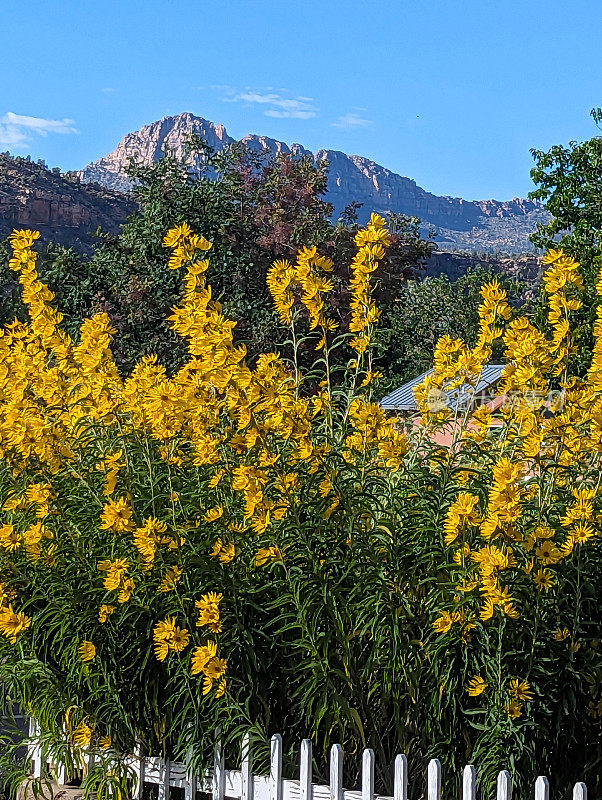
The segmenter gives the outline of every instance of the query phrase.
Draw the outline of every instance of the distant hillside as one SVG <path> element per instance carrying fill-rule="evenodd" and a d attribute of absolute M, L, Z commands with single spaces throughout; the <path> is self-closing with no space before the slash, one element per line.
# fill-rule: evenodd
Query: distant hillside
<path fill-rule="evenodd" d="M 0 239 L 5 238 L 14 227 L 26 227 L 41 230 L 44 242 L 55 241 L 82 251 L 89 250 L 93 240 L 93 233 L 99 227 L 108 232 L 117 234 L 126 217 L 135 210 L 135 203 L 123 192 L 103 187 L 97 184 L 80 182 L 79 175 L 50 170 L 40 162 L 33 162 L 27 158 L 15 158 L 0 153 Z M 540 279 L 540 260 L 534 255 L 477 255 L 473 252 L 438 250 L 431 256 L 422 275 L 436 275 L 445 274 L 453 281 L 471 268 L 486 267 L 521 279 L 532 289 Z"/>
<path fill-rule="evenodd" d="M 541 280 L 542 270 L 541 259 L 535 254 L 521 254 L 509 255 L 496 253 L 489 256 L 462 252 L 435 251 L 427 262 L 425 271 L 420 276 L 433 276 L 446 275 L 452 282 L 466 274 L 469 269 L 487 269 L 506 277 L 520 281 L 523 285 L 522 298 L 533 297 Z"/>
<path fill-rule="evenodd" d="M 537 223 L 548 221 L 549 215 L 540 203 L 518 198 L 502 202 L 493 200 L 467 201 L 460 198 L 435 195 L 424 190 L 411 179 L 397 174 L 364 157 L 333 150 L 322 150 L 312 153 L 299 144 L 289 145 L 265 136 L 250 134 L 240 140 L 255 149 L 265 148 L 273 153 L 308 154 L 317 164 L 325 159 L 329 161 L 328 199 L 333 205 L 337 216 L 352 201 L 361 202 L 360 221 L 364 221 L 372 211 L 400 213 L 420 217 L 426 229 L 433 228 L 440 246 L 448 249 L 475 250 L 488 252 L 501 251 L 512 253 L 532 251 L 528 237 L 535 229 Z M 90 164 L 78 173 L 83 182 L 95 181 L 110 189 L 126 191 L 131 185 L 124 171 L 133 156 L 143 164 L 149 164 L 160 158 L 166 148 L 179 157 L 183 156 L 187 138 L 193 132 L 200 135 L 211 147 L 218 150 L 236 141 L 227 134 L 225 127 L 188 113 L 166 117 L 124 137 L 113 152 Z"/>
<path fill-rule="evenodd" d="M 77 177 L 47 169 L 42 162 L 34 162 L 26 158 L 14 158 L 6 154 L 0 154 L 0 238 L 5 238 L 15 226 L 40 230 L 45 240 L 50 240 L 81 249 L 87 249 L 92 242 L 92 233 L 100 226 L 107 232 L 117 233 L 122 222 L 136 207 L 126 195 L 97 185 L 81 183 Z"/>

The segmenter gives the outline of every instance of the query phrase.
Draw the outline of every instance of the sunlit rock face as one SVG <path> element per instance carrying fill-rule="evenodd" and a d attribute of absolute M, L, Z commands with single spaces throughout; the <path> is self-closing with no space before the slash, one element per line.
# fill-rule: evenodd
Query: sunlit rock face
<path fill-rule="evenodd" d="M 363 204 L 358 213 L 360 222 L 364 222 L 373 210 L 380 213 L 393 212 L 420 217 L 426 230 L 433 229 L 441 246 L 453 249 L 516 252 L 524 252 L 533 249 L 528 239 L 538 223 L 547 221 L 549 216 L 540 203 L 518 198 L 502 202 L 494 200 L 468 201 L 461 198 L 435 195 L 424 190 L 413 180 L 395 173 L 367 158 L 334 150 L 322 150 L 312 153 L 299 144 L 290 145 L 266 136 L 249 134 L 239 140 L 256 151 L 267 150 L 273 154 L 290 153 L 295 156 L 308 155 L 317 163 L 328 160 L 329 168 L 327 200 L 333 205 L 336 218 L 353 200 Z M 125 171 L 132 157 L 145 166 L 160 158 L 166 150 L 180 158 L 184 157 L 190 133 L 198 134 L 216 151 L 236 141 L 227 134 L 225 127 L 188 113 L 178 115 L 166 117 L 124 137 L 113 152 L 90 164 L 78 173 L 83 182 L 97 182 L 110 189 L 127 191 L 131 185 Z M 190 167 L 200 166 L 193 159 Z"/>

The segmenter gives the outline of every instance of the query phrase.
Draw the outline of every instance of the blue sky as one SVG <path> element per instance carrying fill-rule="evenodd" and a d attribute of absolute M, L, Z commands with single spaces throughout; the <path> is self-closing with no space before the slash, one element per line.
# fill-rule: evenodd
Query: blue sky
<path fill-rule="evenodd" d="M 429 191 L 472 199 L 523 197 L 530 189 L 531 146 L 541 149 L 598 134 L 588 110 L 602 104 L 602 0 L 344 0 L 26 0 L 1 0 L 0 37 L 3 76 L 0 91 L 0 149 L 44 159 L 51 166 L 74 170 L 112 150 L 123 135 L 165 115 L 188 111 L 223 124 L 236 139 L 250 132 L 303 143 L 309 149 L 333 148 L 370 157 L 390 169 L 410 177 Z"/>

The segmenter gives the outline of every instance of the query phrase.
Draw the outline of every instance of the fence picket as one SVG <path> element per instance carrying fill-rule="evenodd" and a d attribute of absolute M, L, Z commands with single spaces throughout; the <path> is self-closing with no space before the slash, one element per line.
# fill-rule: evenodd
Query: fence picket
<path fill-rule="evenodd" d="M 61 759 L 59 762 L 57 758 L 58 763 L 55 763 L 55 772 L 56 780 L 57 784 L 61 786 L 66 784 L 67 780 L 67 772 L 65 763 Z"/>
<path fill-rule="evenodd" d="M 214 750 L 214 764 L 212 786 L 212 792 L 213 800 L 224 800 L 225 788 L 225 784 L 224 763 L 221 737 L 221 733 L 217 731 L 216 742 Z"/>
<path fill-rule="evenodd" d="M 497 800 L 511 800 L 512 786 L 510 773 L 506 770 L 502 770 L 498 775 L 497 782 Z"/>
<path fill-rule="evenodd" d="M 441 765 L 438 759 L 431 759 L 428 766 L 427 777 L 427 800 L 440 800 L 441 792 Z"/>
<path fill-rule="evenodd" d="M 142 754 L 141 744 L 137 742 L 134 749 L 134 753 L 133 770 L 135 774 L 136 783 L 134 787 L 134 796 L 135 800 L 142 800 L 145 766 L 145 760 Z"/>
<path fill-rule="evenodd" d="M 270 778 L 270 800 L 281 800 L 282 794 L 282 737 L 278 734 L 274 734 L 271 738 Z"/>
<path fill-rule="evenodd" d="M 301 742 L 300 757 L 300 780 L 299 784 L 300 792 L 300 800 L 312 800 L 312 743 L 310 739 L 305 739 Z"/>
<path fill-rule="evenodd" d="M 246 733 L 243 739 L 242 748 L 241 771 L 241 800 L 253 800 L 253 776 L 251 770 L 250 733 Z"/>
<path fill-rule="evenodd" d="M 363 751 L 362 764 L 362 800 L 373 800 L 374 796 L 374 751 L 368 748 Z"/>
<path fill-rule="evenodd" d="M 32 741 L 29 745 L 29 753 L 32 764 L 32 777 L 38 779 L 42 777 L 43 773 L 42 749 L 39 737 L 40 732 L 39 727 L 33 717 L 30 717 L 29 724 L 29 737 Z"/>
<path fill-rule="evenodd" d="M 463 777 L 462 800 L 476 800 L 476 776 L 475 767 L 472 765 L 468 765 L 464 768 Z"/>
<path fill-rule="evenodd" d="M 393 800 L 407 800 L 408 770 L 407 758 L 403 753 L 396 756 L 394 768 L 394 796 Z"/>
<path fill-rule="evenodd" d="M 301 742 L 299 758 L 299 781 L 282 780 L 283 743 L 278 733 L 271 737 L 269 775 L 253 775 L 251 767 L 251 740 L 249 732 L 243 737 L 240 768 L 226 773 L 221 736 L 218 730 L 214 752 L 213 770 L 207 770 L 201 778 L 195 774 L 192 764 L 192 750 L 183 764 L 156 757 L 143 757 L 141 745 L 136 743 L 133 756 L 125 758 L 126 764 L 133 769 L 135 780 L 132 790 L 132 800 L 142 800 L 145 782 L 158 785 L 157 800 L 170 800 L 170 786 L 184 788 L 184 800 L 197 800 L 198 791 L 211 792 L 212 800 L 225 800 L 226 784 L 229 798 L 236 800 L 322 800 L 391 800 L 408 800 L 408 763 L 405 754 L 397 754 L 394 764 L 394 789 L 392 798 L 375 794 L 375 755 L 372 749 L 366 748 L 362 755 L 361 778 L 361 791 L 343 789 L 343 751 L 341 745 L 333 744 L 330 751 L 330 782 L 328 787 L 313 785 L 312 741 L 306 738 Z M 45 748 L 42 743 L 40 730 L 35 720 L 30 719 L 28 749 L 32 777 L 42 778 L 50 766 L 55 773 L 57 782 L 64 785 L 68 777 L 66 764 L 63 759 L 59 762 L 56 752 L 62 749 L 64 742 L 57 746 L 51 742 Z M 441 800 L 442 772 L 440 761 L 434 757 L 427 766 L 425 800 Z M 463 770 L 461 800 L 476 800 L 476 770 L 474 765 L 466 765 Z M 501 770 L 497 777 L 496 800 L 512 800 L 512 779 L 508 770 Z M 98 758 L 111 770 L 114 761 L 93 748 L 86 748 L 83 753 L 84 761 L 75 762 L 89 770 Z M 534 800 L 549 800 L 549 783 L 547 777 L 541 776 L 535 781 Z M 587 800 L 587 788 L 584 782 L 574 784 L 572 800 Z M 109 796 L 115 794 L 109 786 Z"/>
<path fill-rule="evenodd" d="M 84 749 L 84 759 L 83 763 L 84 769 L 84 774 L 88 774 L 94 766 L 95 762 L 95 756 L 94 749 L 90 747 Z"/>
<path fill-rule="evenodd" d="M 330 753 L 330 800 L 342 800 L 343 796 L 342 779 L 343 781 L 343 753 L 341 745 L 337 744 L 333 744 Z"/>
<path fill-rule="evenodd" d="M 549 800 L 549 783 L 547 777 L 541 776 L 536 779 L 535 785 L 535 800 Z"/>
<path fill-rule="evenodd" d="M 196 774 L 192 766 L 192 753 L 189 752 L 186 764 L 186 768 L 184 788 L 184 800 L 196 800 L 196 796 L 198 788 L 198 783 Z"/>
<path fill-rule="evenodd" d="M 158 800 L 169 800 L 170 788 L 170 763 L 168 759 L 161 759 L 160 764 L 160 772 L 158 788 Z"/>

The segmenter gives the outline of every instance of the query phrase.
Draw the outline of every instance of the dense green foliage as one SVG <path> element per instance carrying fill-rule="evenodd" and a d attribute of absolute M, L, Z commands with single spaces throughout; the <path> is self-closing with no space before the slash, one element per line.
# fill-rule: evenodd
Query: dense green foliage
<path fill-rule="evenodd" d="M 207 763 L 217 726 L 232 744 L 250 727 L 259 739 L 281 730 L 289 743 L 312 734 L 320 764 L 334 739 L 352 756 L 368 744 L 378 753 L 379 786 L 387 785 L 395 752 L 406 750 L 415 775 L 430 755 L 443 759 L 451 792 L 466 761 L 476 762 L 483 794 L 493 796 L 497 770 L 510 766 L 521 794 L 539 772 L 551 773 L 563 791 L 577 778 L 599 783 L 602 676 L 599 633 L 601 582 L 602 325 L 597 324 L 595 368 L 581 384 L 567 373 L 571 339 L 558 308 L 577 307 L 578 263 L 552 252 L 545 279 L 553 341 L 512 310 L 497 281 L 482 287 L 475 347 L 444 335 L 435 348 L 434 370 L 417 394 L 426 427 L 403 426 L 380 409 L 373 379 L 378 313 L 372 294 L 390 237 L 380 217 L 357 233 L 349 287 L 352 332 L 341 332 L 331 324 L 332 263 L 306 249 L 268 275 L 274 306 L 291 326 L 283 357 L 267 354 L 250 363 L 233 338 L 233 327 L 209 292 L 211 244 L 180 225 L 164 238 L 174 270 L 186 266 L 185 293 L 172 318 L 173 329 L 188 343 L 189 362 L 171 378 L 154 359 L 145 359 L 128 375 L 119 374 L 111 352 L 111 323 L 103 312 L 86 321 L 75 341 L 64 334 L 53 296 L 39 280 L 31 232 L 14 234 L 11 267 L 19 276 L 29 320 L 0 336 L 0 688 L 5 700 L 17 700 L 39 720 L 45 743 L 53 742 L 68 765 L 90 744 L 113 756 L 130 752 L 138 740 L 148 752 Z M 498 345 L 508 366 L 501 389 L 512 400 L 495 412 L 481 407 L 472 417 L 430 404 L 431 392 L 475 382 Z M 313 364 L 320 381 L 295 368 L 309 322 L 324 337 Z M 571 387 L 564 404 L 546 405 L 547 393 L 559 376 Z M 454 436 L 444 449 L 424 433 L 444 432 L 449 425 Z M 335 382 L 329 365 L 344 362 L 348 368 Z"/>
<path fill-rule="evenodd" d="M 39 272 L 58 298 L 68 333 L 75 334 L 84 318 L 93 312 L 106 311 L 119 334 L 114 344 L 116 362 L 127 371 L 141 356 L 155 351 L 173 372 L 185 358 L 185 348 L 165 321 L 181 297 L 181 287 L 176 275 L 166 267 L 160 232 L 186 219 L 213 242 L 214 296 L 223 302 L 225 313 L 237 322 L 236 339 L 246 345 L 251 357 L 265 351 L 280 351 L 287 334 L 271 305 L 266 286 L 266 274 L 275 259 L 290 257 L 301 246 L 314 246 L 335 262 L 333 309 L 343 327 L 347 326 L 348 289 L 346 264 L 352 256 L 357 208 L 349 207 L 336 224 L 331 221 L 331 207 L 324 199 L 327 163 L 317 169 L 307 158 L 277 157 L 235 145 L 215 155 L 199 139 L 191 139 L 189 155 L 205 152 L 204 167 L 198 171 L 168 155 L 150 166 L 130 165 L 138 211 L 130 216 L 119 237 L 98 231 L 96 245 L 88 256 L 52 243 L 40 247 Z M 381 267 L 375 295 L 381 310 L 381 346 L 375 355 L 378 369 L 383 373 L 383 391 L 415 376 L 430 365 L 436 341 L 444 333 L 474 341 L 477 335 L 476 310 L 480 302 L 479 287 L 492 277 L 487 270 L 479 268 L 453 282 L 445 276 L 421 278 L 422 266 L 434 249 L 433 243 L 420 237 L 419 220 L 394 214 L 389 221 L 393 240 Z M 0 262 L 0 325 L 23 317 L 18 285 L 3 256 Z M 300 354 L 301 362 L 309 358 L 315 342 L 307 340 Z M 506 283 L 512 296 L 518 291 Z"/>
<path fill-rule="evenodd" d="M 582 374 L 591 362 L 593 342 L 592 329 L 597 303 L 595 286 L 602 259 L 602 136 L 596 136 L 583 142 L 570 141 L 568 146 L 556 145 L 546 152 L 535 149 L 531 151 L 536 163 L 531 172 L 531 177 L 538 188 L 528 196 L 532 199 L 542 200 L 553 219 L 546 225 L 540 225 L 531 239 L 536 246 L 542 248 L 562 248 L 565 252 L 579 260 L 584 280 L 583 307 L 576 316 L 574 324 L 576 349 L 573 359 L 575 369 Z M 602 120 L 602 110 L 594 109 L 591 113 L 596 124 Z M 539 317 L 543 317 L 545 312 L 540 306 Z"/>
<path fill-rule="evenodd" d="M 200 139 L 191 137 L 188 156 L 204 152 L 203 167 L 192 171 L 189 160 L 180 161 L 169 154 L 150 166 L 130 165 L 129 174 L 135 181 L 134 195 L 139 210 L 130 216 L 119 236 L 101 233 L 90 257 L 58 246 L 45 247 L 40 254 L 39 272 L 57 296 L 68 330 L 73 333 L 88 314 L 105 310 L 119 334 L 115 343 L 115 356 L 119 365 L 129 370 L 142 355 L 155 352 L 173 372 L 185 359 L 185 348 L 165 321 L 182 296 L 178 275 L 166 268 L 161 236 L 171 226 L 185 221 L 215 243 L 212 253 L 214 297 L 223 301 L 224 311 L 237 323 L 236 340 L 245 344 L 251 357 L 268 350 L 279 351 L 287 335 L 272 307 L 266 285 L 266 275 L 274 260 L 293 256 L 301 246 L 315 247 L 335 261 L 333 306 L 344 326 L 348 296 L 346 268 L 337 266 L 348 263 L 357 229 L 354 210 L 351 206 L 336 224 L 331 221 L 332 208 L 325 200 L 327 162 L 316 168 L 308 158 L 256 152 L 238 143 L 214 154 Z M 431 242 L 421 238 L 417 219 L 395 215 L 391 216 L 392 242 L 383 264 L 376 295 L 383 312 L 383 328 L 396 313 L 395 302 L 407 277 L 417 273 L 434 248 Z M 0 268 L 0 291 L 4 298 L 0 314 L 0 325 L 22 316 L 17 283 L 2 261 Z"/>
<path fill-rule="evenodd" d="M 90 259 L 56 247 L 45 251 L 36 266 L 56 293 L 72 342 L 65 343 L 51 297 L 39 283 L 26 233 L 12 265 L 27 293 L 26 308 L 10 305 L 16 280 L 6 280 L 6 323 L 15 313 L 28 324 L 2 338 L 0 575 L 2 584 L 0 695 L 35 712 L 48 741 L 59 739 L 67 762 L 84 745 L 110 739 L 111 757 L 141 741 L 147 751 L 182 759 L 193 745 L 198 763 L 208 760 L 215 726 L 233 743 L 249 728 L 263 741 L 276 730 L 286 734 L 288 746 L 313 735 L 319 768 L 333 740 L 342 742 L 353 763 L 363 745 L 376 750 L 379 787 L 389 787 L 391 760 L 405 749 L 415 774 L 431 755 L 443 759 L 451 792 L 464 762 L 477 762 L 484 793 L 492 794 L 497 769 L 515 768 L 516 789 L 523 794 L 537 773 L 548 772 L 564 792 L 576 778 L 600 783 L 602 703 L 600 477 L 602 339 L 585 325 L 597 306 L 593 271 L 598 259 L 594 192 L 586 197 L 578 178 L 585 167 L 573 146 L 538 155 L 541 190 L 566 226 L 566 251 L 585 253 L 585 310 L 573 306 L 574 338 L 555 313 L 582 290 L 576 264 L 553 253 L 546 297 L 538 310 L 542 331 L 513 315 L 504 292 L 487 271 L 475 271 L 452 283 L 444 277 L 415 280 L 414 269 L 430 251 L 413 219 L 393 218 L 390 238 L 379 220 L 358 234 L 352 211 L 334 226 L 322 196 L 326 176 L 309 163 L 234 148 L 222 155 L 207 153 L 206 168 L 196 175 L 168 156 L 150 167 L 132 167 L 139 207 L 119 237 L 103 235 Z M 455 439 L 444 450 L 410 426 L 406 437 L 378 406 L 373 372 L 380 369 L 389 383 L 429 368 L 434 351 L 438 386 L 475 381 L 484 362 L 502 358 L 512 367 L 504 380 L 518 402 L 492 415 L 452 420 Z M 169 245 L 189 269 L 185 294 L 178 271 L 169 269 L 163 239 L 167 228 L 186 222 L 214 242 L 206 263 L 207 242 L 176 228 Z M 194 667 L 200 651 L 215 640 L 226 663 L 214 679 Z M 544 406 L 543 395 L 560 381 L 571 383 L 566 410 Z M 571 379 L 570 365 L 582 371 L 597 340 L 598 362 L 583 384 Z M 283 328 L 271 304 L 284 309 L 288 295 L 295 300 L 290 331 Z M 273 260 L 291 259 L 272 281 L 272 298 L 264 284 Z M 315 255 L 295 256 L 303 245 L 333 257 L 334 268 Z M 145 361 L 132 371 L 133 363 L 155 350 L 165 370 Z M 218 614 L 211 627 L 199 617 L 203 603 Z M 367 350 L 352 342 L 357 332 L 370 331 Z M 556 246 L 554 225 L 536 235 Z M 100 313 L 78 332 L 79 323 L 92 310 Z M 170 327 L 164 319 L 176 305 L 180 309 Z M 434 413 L 432 431 L 446 426 Z M 560 216 L 572 195 L 576 208 Z M 206 269 L 214 300 L 207 299 Z"/>
<path fill-rule="evenodd" d="M 436 344 L 442 336 L 459 337 L 473 346 L 478 335 L 477 312 L 482 300 L 480 293 L 481 287 L 495 277 L 490 270 L 484 268 L 470 269 L 464 276 L 452 281 L 445 275 L 427 277 L 422 280 L 410 280 L 398 294 L 387 314 L 383 332 L 382 354 L 380 360 L 382 370 L 391 385 L 410 380 L 431 367 Z M 515 305 L 521 302 L 520 292 L 521 287 L 517 282 L 497 275 Z M 497 350 L 492 359 L 500 358 Z"/>

